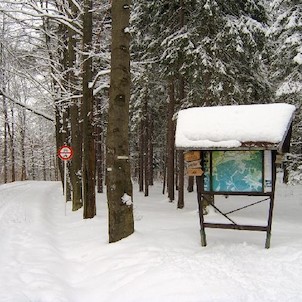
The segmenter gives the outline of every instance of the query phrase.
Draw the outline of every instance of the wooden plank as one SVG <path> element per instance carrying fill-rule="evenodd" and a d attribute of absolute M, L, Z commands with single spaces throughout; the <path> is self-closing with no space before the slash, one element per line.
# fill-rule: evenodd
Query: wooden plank
<path fill-rule="evenodd" d="M 203 201 L 202 192 L 204 184 L 203 183 L 203 177 L 197 176 L 196 179 L 197 191 L 197 195 L 199 211 L 200 228 L 201 244 L 204 248 L 207 245 L 205 229 L 204 225 L 203 206 Z"/>
<path fill-rule="evenodd" d="M 200 151 L 189 151 L 184 153 L 184 157 L 185 161 L 192 162 L 190 161 L 195 161 L 199 159 L 200 159 Z"/>
<path fill-rule="evenodd" d="M 187 168 L 186 171 L 186 175 L 191 176 L 202 176 L 204 172 L 203 171 L 201 168 Z"/>
<path fill-rule="evenodd" d="M 284 159 L 284 155 L 282 154 L 278 154 L 276 155 L 276 159 L 275 163 L 278 164 L 282 164 L 282 163 Z"/>
<path fill-rule="evenodd" d="M 187 162 L 186 164 L 187 168 L 196 168 L 194 169 L 198 168 L 201 169 L 201 164 L 200 160 L 196 160 L 196 161 Z"/>
<path fill-rule="evenodd" d="M 243 225 L 228 224 L 210 223 L 204 223 L 204 227 L 211 228 L 229 229 L 238 230 L 257 231 L 265 231 L 265 233 L 268 229 L 268 227 L 264 226 Z"/>

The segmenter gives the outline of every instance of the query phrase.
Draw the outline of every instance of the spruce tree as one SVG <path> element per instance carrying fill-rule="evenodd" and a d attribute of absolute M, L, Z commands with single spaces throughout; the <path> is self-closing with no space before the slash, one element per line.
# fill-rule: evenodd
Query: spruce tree
<path fill-rule="evenodd" d="M 295 104 L 297 109 L 293 126 L 293 135 L 291 149 L 291 153 L 287 157 L 287 167 L 285 181 L 302 182 L 302 156 L 301 152 L 302 140 L 302 122 L 301 124 L 302 112 L 301 100 L 302 96 L 302 37 L 301 32 L 302 6 L 300 1 L 292 0 L 279 1 L 273 0 L 271 8 L 271 14 L 272 18 L 269 33 L 272 58 L 271 61 L 271 72 L 274 90 L 275 101 Z"/>

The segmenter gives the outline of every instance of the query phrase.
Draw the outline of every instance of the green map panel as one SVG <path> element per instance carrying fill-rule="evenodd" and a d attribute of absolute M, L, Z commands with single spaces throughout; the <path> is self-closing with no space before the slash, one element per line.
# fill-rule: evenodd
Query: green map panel
<path fill-rule="evenodd" d="M 262 151 L 212 151 L 212 176 L 208 175 L 210 171 L 209 166 L 210 162 L 207 155 L 205 174 L 205 190 L 210 190 L 210 181 L 212 184 L 212 190 L 215 192 L 263 192 L 263 156 Z"/>

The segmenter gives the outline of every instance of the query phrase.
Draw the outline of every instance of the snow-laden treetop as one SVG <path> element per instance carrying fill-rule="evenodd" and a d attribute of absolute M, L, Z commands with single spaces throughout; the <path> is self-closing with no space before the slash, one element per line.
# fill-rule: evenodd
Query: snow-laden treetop
<path fill-rule="evenodd" d="M 199 149 L 222 148 L 235 148 L 247 146 L 257 146 L 257 143 L 266 143 L 271 145 L 271 148 L 277 148 L 279 144 L 283 142 L 288 131 L 295 111 L 295 106 L 282 103 L 275 103 L 271 104 L 241 105 L 189 108 L 179 111 L 177 119 L 176 136 L 176 147 L 180 149 Z"/>

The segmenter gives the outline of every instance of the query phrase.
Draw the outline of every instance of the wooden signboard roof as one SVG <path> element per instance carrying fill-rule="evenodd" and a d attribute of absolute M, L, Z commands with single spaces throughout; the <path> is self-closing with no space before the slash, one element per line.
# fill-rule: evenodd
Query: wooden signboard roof
<path fill-rule="evenodd" d="M 239 150 L 254 149 L 261 150 L 265 149 L 270 150 L 276 150 L 281 153 L 288 152 L 291 133 L 291 126 L 295 109 L 295 106 L 282 103 L 274 103 L 270 104 L 242 105 L 191 108 L 182 110 L 178 113 L 176 131 L 176 148 L 186 150 L 224 150 L 228 149 L 233 150 Z"/>

